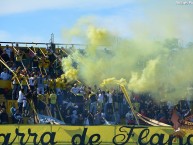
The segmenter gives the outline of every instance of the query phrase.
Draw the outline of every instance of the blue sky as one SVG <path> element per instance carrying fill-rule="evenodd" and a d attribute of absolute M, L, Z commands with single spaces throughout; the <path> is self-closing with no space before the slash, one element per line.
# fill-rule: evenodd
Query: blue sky
<path fill-rule="evenodd" d="M 142 31 L 147 30 L 149 34 L 154 32 L 149 32 L 153 29 L 155 32 L 154 36 L 171 36 L 176 35 L 182 39 L 185 39 L 184 36 L 188 36 L 187 38 L 191 40 L 193 32 L 189 29 L 192 24 L 193 5 L 189 5 L 185 6 L 181 5 L 176 5 L 176 0 L 160 0 L 159 2 L 154 0 L 138 0 L 140 1 L 132 0 L 95 0 L 91 1 L 85 0 L 16 0 L 1 0 L 0 21 L 0 41 L 39 42 L 49 42 L 51 33 L 54 33 L 55 37 L 55 42 L 60 43 L 65 42 L 65 37 L 64 30 L 68 30 L 75 26 L 80 19 L 94 18 L 94 21 L 98 26 L 103 27 L 123 36 L 134 35 L 138 30 Z M 169 34 L 168 30 L 175 29 Z M 156 25 L 152 27 L 152 25 L 159 21 Z"/>

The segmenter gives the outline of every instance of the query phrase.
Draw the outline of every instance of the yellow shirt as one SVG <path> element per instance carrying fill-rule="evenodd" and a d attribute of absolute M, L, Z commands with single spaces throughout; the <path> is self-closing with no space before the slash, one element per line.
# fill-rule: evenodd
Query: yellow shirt
<path fill-rule="evenodd" d="M 57 78 L 55 82 L 56 82 L 56 88 L 60 88 L 61 81 L 60 78 Z"/>
<path fill-rule="evenodd" d="M 21 85 L 27 85 L 27 77 L 26 76 L 22 76 L 21 80 L 22 78 L 21 82 Z"/>
<path fill-rule="evenodd" d="M 41 58 L 38 63 L 38 66 L 41 67 L 43 66 L 43 60 Z"/>
<path fill-rule="evenodd" d="M 50 82 L 46 79 L 44 79 L 43 83 L 45 84 L 43 85 L 48 85 L 49 83 Z"/>
<path fill-rule="evenodd" d="M 66 84 L 63 80 L 61 83 L 61 88 L 62 90 L 66 89 Z"/>
<path fill-rule="evenodd" d="M 50 62 L 48 59 L 45 59 L 43 65 L 43 67 L 46 68 L 44 69 L 49 68 Z"/>
<path fill-rule="evenodd" d="M 17 54 L 16 57 L 16 61 L 21 61 L 22 59 L 22 54 Z"/>
<path fill-rule="evenodd" d="M 44 96 L 42 94 L 38 94 L 37 96 L 38 100 L 45 101 Z"/>
<path fill-rule="evenodd" d="M 52 93 L 51 95 L 50 93 L 50 103 L 52 104 L 56 104 L 57 96 L 57 95 Z"/>
<path fill-rule="evenodd" d="M 19 84 L 20 78 L 21 80 L 21 75 L 18 74 L 17 76 L 13 76 L 12 79 L 14 82 L 14 84 Z M 18 82 L 18 80 L 19 80 L 19 81 Z"/>
<path fill-rule="evenodd" d="M 51 78 L 49 81 L 49 87 L 52 89 L 54 89 L 54 82 Z"/>

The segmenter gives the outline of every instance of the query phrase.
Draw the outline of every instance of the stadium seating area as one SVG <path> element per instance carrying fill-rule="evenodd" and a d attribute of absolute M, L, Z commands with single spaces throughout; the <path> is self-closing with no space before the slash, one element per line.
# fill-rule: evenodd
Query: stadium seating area
<path fill-rule="evenodd" d="M 74 125 L 90 125 L 113 124 L 135 124 L 137 123 L 133 114 L 131 107 L 127 102 L 121 89 L 103 90 L 97 86 L 86 86 L 75 80 L 68 83 L 63 74 L 61 62 L 62 58 L 67 56 L 65 52 L 59 48 L 54 51 L 51 47 L 47 48 L 27 47 L 17 47 L 6 45 L 4 46 L 0 46 L 0 61 L 1 59 L 0 68 L 0 113 L 0 123 L 4 124 L 7 123 L 37 123 L 39 122 L 37 114 L 40 114 L 56 118 L 65 122 L 65 124 Z M 136 94 L 132 93 L 131 99 L 134 110 L 142 115 L 159 121 L 168 124 L 172 124 L 171 120 L 172 110 L 175 105 L 168 102 L 156 102 L 152 99 L 151 94 Z M 179 102 L 178 107 L 183 115 L 190 110 L 191 102 L 183 100 Z M 148 123 L 140 120 L 140 124 L 146 124 Z M 32 121 L 29 121 L 32 117 Z"/>

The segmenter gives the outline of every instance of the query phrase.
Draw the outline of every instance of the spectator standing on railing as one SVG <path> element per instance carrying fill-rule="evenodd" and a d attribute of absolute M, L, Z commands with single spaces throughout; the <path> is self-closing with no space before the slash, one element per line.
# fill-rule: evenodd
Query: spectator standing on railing
<path fill-rule="evenodd" d="M 116 124 L 120 124 L 121 118 L 120 113 L 119 115 L 118 109 L 115 109 L 114 116 L 115 125 Z"/>
<path fill-rule="evenodd" d="M 118 105 L 119 115 L 120 113 L 121 117 L 124 117 L 124 112 L 123 107 L 124 109 L 123 105 L 123 101 L 124 95 L 120 90 L 118 93 Z"/>
<path fill-rule="evenodd" d="M 22 51 L 23 53 L 22 61 L 24 66 L 28 68 L 28 70 L 32 70 L 29 68 L 29 58 L 28 53 L 26 48 Z"/>
<path fill-rule="evenodd" d="M 75 96 L 76 100 L 75 98 L 75 103 L 78 107 L 78 110 L 77 111 L 79 115 L 81 113 L 82 114 L 84 110 L 85 107 L 84 102 L 84 94 L 83 96 L 80 92 L 76 95 Z"/>
<path fill-rule="evenodd" d="M 106 101 L 104 109 L 105 115 L 106 115 L 109 110 L 113 110 L 113 104 L 112 93 L 109 92 L 111 91 L 107 91 L 106 95 L 107 97 L 107 103 Z"/>
<path fill-rule="evenodd" d="M 78 117 L 76 125 L 83 125 L 84 121 L 83 115 L 82 114 L 78 114 Z"/>
<path fill-rule="evenodd" d="M 2 108 L 0 112 L 0 120 L 1 124 L 8 124 L 9 120 L 8 122 L 8 115 L 5 108 Z"/>
<path fill-rule="evenodd" d="M 16 75 L 13 76 L 12 79 L 13 88 L 12 93 L 12 100 L 19 98 L 18 97 L 18 93 L 20 89 L 20 84 L 19 83 L 21 76 L 20 77 L 20 72 L 21 71 L 17 70 L 15 71 Z"/>
<path fill-rule="evenodd" d="M 51 91 L 50 98 L 50 108 L 52 116 L 54 116 L 54 110 L 56 107 L 57 100 L 57 96 L 55 92 L 53 91 Z"/>
<path fill-rule="evenodd" d="M 19 92 L 19 96 L 17 101 L 18 103 L 19 114 L 20 112 L 22 115 L 23 109 L 23 102 L 25 95 L 24 97 L 25 93 L 24 95 L 24 90 L 22 87 L 20 91 Z"/>
<path fill-rule="evenodd" d="M 119 100 L 117 91 L 115 90 L 113 90 L 112 93 L 113 107 L 114 110 L 118 109 L 118 100 Z"/>
<path fill-rule="evenodd" d="M 97 110 L 97 99 L 96 94 L 90 94 L 90 98 L 89 96 L 90 102 L 90 108 L 89 109 L 90 113 L 94 114 L 92 115 L 96 114 Z"/>
<path fill-rule="evenodd" d="M 27 116 L 28 114 L 28 104 L 26 96 L 24 96 L 23 99 L 23 107 L 22 105 L 23 109 L 22 108 L 23 111 L 23 116 Z"/>
<path fill-rule="evenodd" d="M 17 69 L 16 65 L 13 61 L 13 63 L 11 63 L 10 69 L 15 72 Z"/>
<path fill-rule="evenodd" d="M 55 79 L 51 78 L 49 78 L 48 83 L 49 88 L 49 92 L 54 91 L 56 82 L 55 83 Z"/>
<path fill-rule="evenodd" d="M 17 109 L 16 108 L 14 103 L 13 103 L 10 109 L 11 116 L 12 122 L 12 123 L 16 123 L 15 120 L 14 114 L 15 114 Z"/>
<path fill-rule="evenodd" d="M 82 124 L 87 125 L 93 125 L 94 123 L 94 118 L 92 114 L 92 113 L 89 112 L 89 111 L 85 109 L 83 114 L 84 118 L 84 123 Z"/>
<path fill-rule="evenodd" d="M 49 105 L 50 105 L 50 95 L 48 91 L 47 90 L 43 93 L 46 93 L 44 95 L 46 104 Z"/>
<path fill-rule="evenodd" d="M 57 94 L 57 103 L 59 106 L 63 105 L 64 96 L 63 95 L 61 91 L 60 90 Z"/>
<path fill-rule="evenodd" d="M 78 118 L 77 111 L 75 110 L 72 111 L 71 120 L 71 124 L 74 125 L 77 123 Z"/>
<path fill-rule="evenodd" d="M 16 123 L 21 124 L 23 123 L 23 119 L 22 115 L 19 110 L 20 109 L 17 109 L 15 115 L 14 113 L 14 118 L 16 121 Z"/>
<path fill-rule="evenodd" d="M 56 84 L 55 82 L 56 86 L 55 84 L 56 95 L 57 94 L 60 92 L 61 92 L 61 87 L 62 79 L 58 77 L 58 78 L 55 79 Z"/>
<path fill-rule="evenodd" d="M 38 104 L 37 91 L 35 89 L 34 91 L 30 91 L 32 92 L 31 97 L 33 101 L 34 105 L 34 109 L 38 110 L 36 109 L 38 109 Z M 32 109 L 33 109 L 33 108 L 32 107 Z"/>
<path fill-rule="evenodd" d="M 79 94 L 77 93 L 81 90 L 80 89 L 77 85 L 76 82 L 71 89 L 71 92 L 76 95 L 77 94 Z"/>
<path fill-rule="evenodd" d="M 101 112 L 97 110 L 96 114 L 94 114 L 94 125 L 101 125 L 103 120 L 102 117 Z"/>
<path fill-rule="evenodd" d="M 29 64 L 30 69 L 32 69 L 32 62 L 33 58 L 35 55 L 33 51 L 32 52 L 33 48 L 31 45 L 30 50 L 28 47 L 28 56 L 27 54 L 28 58 Z"/>
<path fill-rule="evenodd" d="M 38 66 L 38 57 L 36 53 L 32 60 L 32 68 L 33 72 L 34 70 L 38 70 L 39 69 Z"/>
<path fill-rule="evenodd" d="M 23 53 L 19 48 L 19 50 L 15 52 L 16 62 L 15 60 L 16 66 L 17 67 L 23 67 L 21 61 L 22 63 Z"/>
<path fill-rule="evenodd" d="M 9 46 L 10 45 L 5 45 L 7 46 L 3 49 L 7 52 L 5 53 L 8 54 L 9 58 L 11 58 L 11 54 L 12 50 Z"/>
<path fill-rule="evenodd" d="M 68 125 L 72 124 L 71 123 L 71 113 L 70 109 L 66 109 L 64 112 L 63 116 L 64 120 L 64 122 Z"/>
<path fill-rule="evenodd" d="M 40 73 L 39 76 L 37 78 L 37 91 L 38 95 L 40 91 L 42 95 L 43 93 L 44 95 L 44 79 L 42 75 Z"/>
<path fill-rule="evenodd" d="M 14 115 L 16 111 L 15 103 L 14 105 L 13 103 L 10 109 L 11 116 L 12 115 Z"/>
<path fill-rule="evenodd" d="M 36 78 L 34 74 L 35 73 L 32 73 L 28 80 L 29 80 L 29 84 L 32 91 L 36 90 L 35 89 L 35 86 L 37 82 Z"/>
<path fill-rule="evenodd" d="M 43 68 L 46 72 L 47 74 L 49 72 L 50 62 L 49 58 L 47 57 L 49 56 L 45 56 L 43 64 Z"/>
<path fill-rule="evenodd" d="M 104 97 L 105 92 L 103 91 L 99 90 L 98 99 L 97 97 L 98 105 L 98 109 L 101 111 L 103 109 Z"/>
<path fill-rule="evenodd" d="M 10 61 L 10 59 L 8 55 L 4 49 L 2 55 L 1 53 L 1 58 L 6 62 Z"/>
<path fill-rule="evenodd" d="M 128 125 L 135 124 L 134 116 L 130 108 L 129 111 L 126 113 L 125 118 L 125 123 Z"/>
<path fill-rule="evenodd" d="M 49 82 L 48 75 L 46 75 L 43 77 L 44 89 L 45 91 L 49 92 L 49 86 L 48 88 Z"/>
<path fill-rule="evenodd" d="M 41 90 L 40 90 L 37 95 L 38 103 L 38 112 L 45 115 L 45 111 L 46 113 L 45 108 L 46 108 L 45 99 L 44 95 L 43 95 Z"/>
<path fill-rule="evenodd" d="M 115 121 L 114 116 L 113 110 L 114 109 L 110 108 L 107 110 L 107 114 L 105 114 L 105 119 L 110 122 L 114 122 Z"/>
<path fill-rule="evenodd" d="M 27 86 L 28 82 L 28 79 L 27 74 L 25 70 L 23 70 L 21 76 L 21 83 L 23 90 L 24 88 L 24 92 L 26 95 L 28 88 L 28 84 Z"/>
<path fill-rule="evenodd" d="M 7 67 L 6 69 L 5 67 L 3 72 L 1 72 L 0 79 L 5 80 L 10 80 L 11 76 L 8 72 Z"/>
<path fill-rule="evenodd" d="M 2 107 L 0 108 L 4 108 L 6 111 L 6 107 L 5 102 L 1 102 L 0 106 Z"/>
<path fill-rule="evenodd" d="M 41 71 L 42 74 L 44 70 L 43 69 L 44 58 L 43 57 L 39 57 L 41 58 L 38 60 L 38 68 L 40 69 L 37 69 Z"/>

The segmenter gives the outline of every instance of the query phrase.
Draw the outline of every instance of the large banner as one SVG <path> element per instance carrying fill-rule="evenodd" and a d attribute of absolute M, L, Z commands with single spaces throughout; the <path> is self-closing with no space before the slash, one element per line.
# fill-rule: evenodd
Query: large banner
<path fill-rule="evenodd" d="M 135 126 L 73 126 L 51 125 L 2 125 L 0 128 L 0 144 L 5 145 L 72 145 L 103 145 L 145 145 L 193 145 L 193 131 L 189 131 L 183 134 L 183 136 L 174 136 L 174 131 L 172 127 L 157 127 Z"/>

